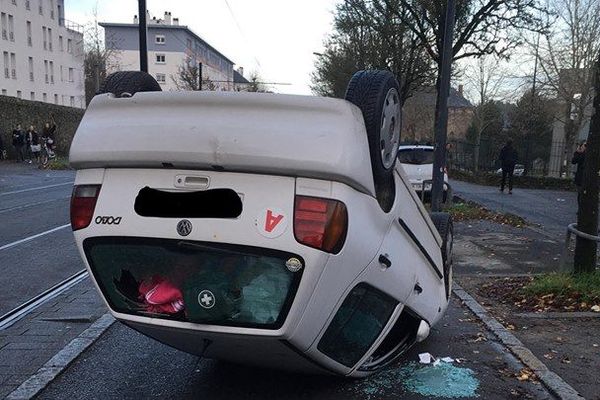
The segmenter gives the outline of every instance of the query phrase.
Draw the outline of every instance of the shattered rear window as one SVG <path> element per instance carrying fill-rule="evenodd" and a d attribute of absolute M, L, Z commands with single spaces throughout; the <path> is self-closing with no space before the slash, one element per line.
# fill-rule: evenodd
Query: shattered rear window
<path fill-rule="evenodd" d="M 84 240 L 84 249 L 94 275 L 104 295 L 115 312 L 205 324 L 276 329 L 283 324 L 295 295 L 303 269 L 292 273 L 286 266 L 286 262 L 292 259 L 304 266 L 304 261 L 298 256 L 283 252 L 251 247 L 168 239 L 101 237 Z"/>

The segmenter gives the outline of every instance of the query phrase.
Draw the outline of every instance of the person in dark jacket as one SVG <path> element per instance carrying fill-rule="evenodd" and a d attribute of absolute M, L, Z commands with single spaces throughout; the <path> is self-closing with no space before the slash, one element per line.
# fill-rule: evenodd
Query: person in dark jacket
<path fill-rule="evenodd" d="M 42 140 L 46 143 L 48 151 L 51 153 L 53 153 L 56 147 L 56 140 L 55 136 L 56 126 L 53 115 L 51 113 L 51 122 L 46 122 L 44 127 L 42 131 Z"/>
<path fill-rule="evenodd" d="M 507 176 L 508 176 L 508 180 L 509 194 L 512 194 L 513 184 L 513 177 L 515 166 L 517 162 L 518 158 L 518 152 L 514 149 L 512 140 L 509 139 L 501 150 L 500 152 L 499 159 L 501 163 L 502 173 L 502 178 L 500 187 L 500 191 L 504 192 L 505 185 Z"/>
<path fill-rule="evenodd" d="M 578 194 L 578 204 L 580 204 L 582 190 L 583 180 L 583 173 L 585 166 L 585 154 L 587 146 L 587 141 L 583 141 L 577 148 L 572 158 L 571 163 L 577 166 L 577 168 L 574 179 L 574 182 L 577 188 Z"/>
<path fill-rule="evenodd" d="M 17 162 L 21 162 L 25 160 L 25 132 L 21 129 L 21 125 L 18 124 L 12 133 L 12 144 L 15 150 L 16 154 Z"/>

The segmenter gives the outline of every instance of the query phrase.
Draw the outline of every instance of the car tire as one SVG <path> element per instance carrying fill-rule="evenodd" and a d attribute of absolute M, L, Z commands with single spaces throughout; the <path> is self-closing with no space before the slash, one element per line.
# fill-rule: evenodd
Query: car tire
<path fill-rule="evenodd" d="M 97 94 L 110 93 L 117 97 L 129 97 L 139 92 L 147 92 L 162 91 L 160 86 L 153 76 L 143 71 L 119 71 L 109 75 L 102 84 Z"/>
<path fill-rule="evenodd" d="M 386 212 L 391 211 L 395 198 L 394 171 L 399 147 L 402 118 L 399 84 L 394 75 L 390 71 L 371 70 L 355 72 L 348 85 L 344 98 L 359 107 L 362 112 L 367 133 L 376 197 L 382 209 Z"/>
<path fill-rule="evenodd" d="M 451 216 L 447 213 L 441 212 L 431 212 L 431 218 L 442 239 L 442 245 L 441 250 L 442 254 L 443 268 L 444 282 L 446 298 L 449 301 L 452 288 L 453 260 L 452 254 L 453 248 L 453 225 Z"/>

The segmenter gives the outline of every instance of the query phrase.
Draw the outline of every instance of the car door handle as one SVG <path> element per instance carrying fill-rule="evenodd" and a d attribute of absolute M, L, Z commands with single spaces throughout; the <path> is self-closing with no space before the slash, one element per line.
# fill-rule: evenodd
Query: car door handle
<path fill-rule="evenodd" d="M 383 255 L 380 255 L 378 260 L 380 264 L 386 268 L 386 269 L 391 267 L 392 263 L 390 259 L 387 257 L 390 257 L 386 254 L 381 254 Z"/>

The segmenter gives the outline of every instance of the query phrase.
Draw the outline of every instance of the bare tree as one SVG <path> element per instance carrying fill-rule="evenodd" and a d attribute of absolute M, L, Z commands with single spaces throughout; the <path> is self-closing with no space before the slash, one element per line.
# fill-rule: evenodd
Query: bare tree
<path fill-rule="evenodd" d="M 316 93 L 328 96 L 343 97 L 348 83 L 353 73 L 362 69 L 389 69 L 397 78 L 400 84 L 400 95 L 402 104 L 417 88 L 433 81 L 434 75 L 431 62 L 428 58 L 418 36 L 400 19 L 393 16 L 392 7 L 398 8 L 401 0 L 389 0 L 389 7 L 383 0 L 345 0 L 337 6 L 334 22 L 334 31 L 327 41 L 324 53 L 317 55 L 316 69 L 312 76 L 313 84 L 312 88 Z"/>
<path fill-rule="evenodd" d="M 553 93 L 562 102 L 562 110 L 557 118 L 564 125 L 565 133 L 565 145 L 562 155 L 561 166 L 565 164 L 564 159 L 569 156 L 579 133 L 588 122 L 590 117 L 593 93 L 594 65 L 597 55 L 600 51 L 600 0 L 551 0 L 550 7 L 556 18 L 544 34 L 537 50 L 539 54 L 540 78 L 543 88 Z M 566 173 L 570 172 L 570 163 L 566 163 Z M 532 41 L 528 41 L 532 47 L 536 45 Z"/>
<path fill-rule="evenodd" d="M 178 90 L 187 91 L 193 91 L 204 90 L 213 91 L 217 89 L 217 85 L 210 79 L 203 74 L 203 69 L 202 64 L 196 61 L 192 57 L 188 57 L 177 67 L 177 71 L 175 75 L 171 75 L 171 79 Z"/>
<path fill-rule="evenodd" d="M 94 18 L 92 23 L 85 27 L 84 34 L 84 67 L 85 89 L 86 103 L 87 105 L 99 90 L 101 82 L 105 81 L 108 71 L 112 70 L 115 65 L 116 55 L 117 51 L 110 47 L 105 45 L 102 33 L 98 25 L 97 4 L 92 12 Z"/>
<path fill-rule="evenodd" d="M 484 56 L 478 58 L 475 65 L 469 65 L 466 69 L 465 76 L 469 86 L 477 95 L 472 125 L 475 136 L 474 141 L 474 170 L 478 171 L 479 162 L 481 139 L 482 134 L 491 124 L 495 122 L 495 118 L 490 118 L 490 114 L 485 107 L 487 103 L 501 96 L 506 79 L 506 75 L 501 65 L 501 59 L 495 56 Z"/>

